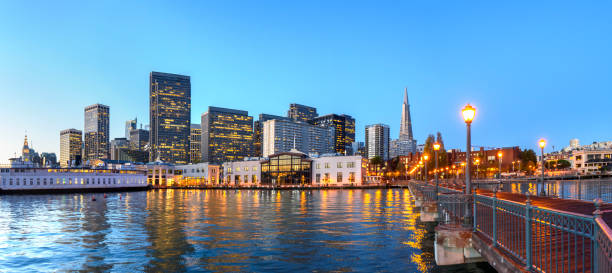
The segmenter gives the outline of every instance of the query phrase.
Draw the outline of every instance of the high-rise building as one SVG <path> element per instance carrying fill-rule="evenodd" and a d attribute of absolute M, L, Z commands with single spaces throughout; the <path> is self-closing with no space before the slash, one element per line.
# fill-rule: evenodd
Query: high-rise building
<path fill-rule="evenodd" d="M 132 119 L 134 120 L 130 120 L 126 121 L 125 126 L 125 138 L 128 140 L 130 140 L 131 133 L 130 135 L 131 130 L 136 130 L 137 128 L 137 118 Z"/>
<path fill-rule="evenodd" d="M 400 127 L 399 138 L 392 141 L 390 151 L 390 157 L 402 156 L 411 154 L 416 152 L 417 141 L 413 137 L 412 125 L 411 121 L 410 108 L 408 101 L 407 88 L 405 88 L 404 100 L 402 106 L 402 114 Z"/>
<path fill-rule="evenodd" d="M 128 138 L 116 138 L 111 141 L 111 156 L 110 160 L 120 160 L 119 158 L 119 154 L 121 150 L 128 150 L 130 147 L 130 142 L 126 139 Z"/>
<path fill-rule="evenodd" d="M 80 165 L 82 157 L 82 131 L 75 129 L 68 129 L 60 131 L 60 166 L 63 167 L 77 166 Z"/>
<path fill-rule="evenodd" d="M 130 148 L 131 150 L 135 150 L 144 151 L 146 146 L 149 144 L 150 136 L 150 134 L 148 130 L 140 129 L 134 129 L 136 130 L 131 130 L 130 135 Z"/>
<path fill-rule="evenodd" d="M 150 129 L 150 160 L 154 161 L 158 159 L 164 162 L 170 163 L 185 164 L 189 162 L 190 142 L 189 138 L 190 134 L 191 116 L 191 85 L 189 76 L 157 72 L 150 72 Z"/>
<path fill-rule="evenodd" d="M 329 115 L 320 116 L 313 119 L 310 121 L 315 125 L 325 127 L 330 127 L 334 128 L 335 132 L 335 152 L 339 153 L 344 154 L 351 149 L 351 145 L 355 140 L 355 119 L 348 115 L 329 114 Z"/>
<path fill-rule="evenodd" d="M 191 124 L 190 135 L 190 162 L 193 163 L 199 163 L 201 160 L 201 136 L 202 132 L 201 125 L 199 124 Z"/>
<path fill-rule="evenodd" d="M 84 138 L 84 148 L 83 161 L 92 161 L 98 159 L 110 159 L 109 146 L 109 107 L 101 104 L 96 104 L 85 107 Z"/>
<path fill-rule="evenodd" d="M 264 114 L 260 114 L 258 120 L 254 122 L 254 137 L 253 144 L 254 152 L 254 156 L 259 157 L 263 157 L 263 123 L 268 120 L 276 119 L 283 120 L 291 120 L 291 118 L 274 115 Z"/>
<path fill-rule="evenodd" d="M 288 120 L 273 119 L 263 122 L 263 156 L 266 157 L 273 154 L 284 152 L 288 152 L 295 148 L 299 151 L 305 153 L 311 153 L 326 154 L 335 152 L 335 140 L 334 135 L 335 129 L 331 127 L 322 127 L 303 122 Z"/>
<path fill-rule="evenodd" d="M 291 119 L 295 121 L 299 121 L 308 122 L 308 121 L 313 119 L 318 116 L 316 108 L 303 105 L 294 103 L 289 105 L 291 106 L 290 107 L 288 111 L 288 117 Z"/>
<path fill-rule="evenodd" d="M 375 124 L 366 126 L 365 131 L 365 147 L 368 160 L 377 156 L 384 160 L 389 160 L 389 126 L 384 124 Z"/>
<path fill-rule="evenodd" d="M 210 106 L 206 113 L 202 114 L 201 119 L 202 132 L 201 139 L 202 161 L 207 162 L 220 163 L 230 161 L 242 160 L 244 157 L 253 157 L 253 117 L 249 116 L 247 111 L 237 110 Z"/>

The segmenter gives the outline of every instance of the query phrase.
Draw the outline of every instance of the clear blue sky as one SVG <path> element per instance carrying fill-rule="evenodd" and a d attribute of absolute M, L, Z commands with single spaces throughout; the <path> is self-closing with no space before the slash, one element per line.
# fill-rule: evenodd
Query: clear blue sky
<path fill-rule="evenodd" d="M 209 105 L 247 110 L 254 116 L 263 113 L 285 115 L 289 102 L 317 106 L 319 114 L 342 113 L 351 115 L 357 119 L 357 138 L 363 142 L 364 126 L 373 123 L 390 124 L 393 138 L 398 136 L 403 88 L 408 87 L 415 135 L 421 144 L 428 133 L 442 132 L 447 148 L 464 148 L 465 137 L 459 109 L 469 101 L 479 110 L 473 126 L 474 145 L 536 147 L 537 138 L 544 137 L 557 147 L 565 146 L 571 138 L 578 138 L 584 143 L 611 139 L 612 99 L 612 26 L 610 2 L 512 1 L 508 3 L 456 1 L 192 1 L 0 1 L 0 65 L 2 132 L 0 136 L 0 161 L 4 162 L 20 148 L 26 129 L 36 151 L 59 152 L 59 131 L 68 128 L 83 129 L 83 106 L 99 102 L 111 106 L 111 138 L 123 136 L 125 120 L 135 117 L 148 124 L 148 75 L 151 70 L 190 75 L 192 80 L 192 122 L 199 123 L 200 115 Z"/>

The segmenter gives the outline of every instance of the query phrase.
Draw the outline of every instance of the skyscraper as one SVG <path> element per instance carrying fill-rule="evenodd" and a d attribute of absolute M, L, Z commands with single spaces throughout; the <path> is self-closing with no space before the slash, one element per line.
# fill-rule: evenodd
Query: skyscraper
<path fill-rule="evenodd" d="M 69 167 L 73 165 L 73 164 L 80 165 L 81 160 L 82 156 L 82 131 L 75 129 L 68 129 L 60 131 L 60 167 Z"/>
<path fill-rule="evenodd" d="M 134 150 L 143 151 L 145 150 L 145 146 L 149 144 L 150 138 L 150 133 L 148 130 L 140 129 L 134 129 L 136 130 L 131 130 L 130 135 L 130 149 Z"/>
<path fill-rule="evenodd" d="M 389 126 L 384 124 L 375 124 L 366 126 L 365 133 L 365 146 L 368 160 L 377 156 L 384 160 L 389 160 Z"/>
<path fill-rule="evenodd" d="M 84 140 L 84 161 L 92 161 L 98 159 L 110 159 L 109 125 L 109 107 L 101 104 L 96 104 L 85 107 Z"/>
<path fill-rule="evenodd" d="M 303 105 L 294 103 L 289 105 L 291 106 L 290 107 L 288 111 L 288 117 L 291 119 L 295 121 L 300 121 L 307 122 L 313 119 L 318 116 L 316 108 Z"/>
<path fill-rule="evenodd" d="M 249 116 L 247 111 L 237 110 L 210 106 L 207 112 L 201 115 L 201 120 L 202 132 L 201 139 L 202 161 L 207 162 L 220 163 L 224 162 L 242 160 L 243 158 L 253 156 L 253 118 Z"/>
<path fill-rule="evenodd" d="M 190 162 L 192 163 L 196 163 L 201 161 L 201 136 L 202 132 L 201 125 L 199 124 L 191 124 L 190 135 Z"/>
<path fill-rule="evenodd" d="M 150 144 L 151 148 L 150 153 L 150 160 L 153 161 L 159 159 L 164 162 L 170 163 L 185 164 L 189 162 L 190 140 L 189 141 L 191 118 L 191 85 L 189 76 L 157 72 L 150 72 Z"/>
<path fill-rule="evenodd" d="M 254 152 L 254 156 L 261 157 L 263 156 L 263 123 L 268 120 L 276 119 L 283 120 L 291 120 L 290 118 L 286 117 L 279 116 L 266 114 L 260 114 L 258 120 L 254 122 L 254 137 L 253 144 Z"/>
<path fill-rule="evenodd" d="M 348 150 L 350 150 L 352 144 L 355 140 L 355 119 L 348 115 L 329 114 L 329 115 L 320 116 L 313 119 L 311 121 L 314 125 L 326 127 L 330 127 L 334 128 L 335 132 L 335 145 L 334 143 L 335 152 L 343 154 Z"/>
<path fill-rule="evenodd" d="M 125 138 L 128 140 L 130 140 L 130 134 L 131 130 L 136 130 L 137 128 L 137 118 L 132 119 L 134 120 L 130 120 L 126 121 L 125 126 Z"/>
<path fill-rule="evenodd" d="M 274 119 L 263 122 L 263 157 L 282 152 L 289 152 L 294 148 L 303 153 L 314 153 L 323 154 L 335 152 L 334 146 L 335 144 L 335 139 L 334 135 L 335 129 L 331 127 L 322 127 L 303 122 L 289 120 Z"/>
<path fill-rule="evenodd" d="M 405 155 L 416 152 L 417 141 L 413 137 L 410 109 L 408 101 L 407 88 L 405 88 L 404 100 L 402 106 L 402 114 L 400 127 L 399 138 L 391 142 L 390 155 L 391 158 L 398 156 Z"/>

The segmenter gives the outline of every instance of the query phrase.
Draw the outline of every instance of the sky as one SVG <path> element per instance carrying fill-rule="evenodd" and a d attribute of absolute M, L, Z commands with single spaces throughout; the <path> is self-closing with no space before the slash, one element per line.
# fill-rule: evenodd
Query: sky
<path fill-rule="evenodd" d="M 363 141 L 365 125 L 377 123 L 389 124 L 392 138 L 398 138 L 404 87 L 408 89 L 415 138 L 422 143 L 429 133 L 441 132 L 447 148 L 465 148 L 465 127 L 459 111 L 468 102 L 478 109 L 472 127 L 472 145 L 491 147 L 517 146 L 536 149 L 538 139 L 547 138 L 550 150 L 567 146 L 571 138 L 578 138 L 582 144 L 611 140 L 612 98 L 612 23 L 610 2 L 568 1 L 355 1 L 0 1 L 0 113 L 3 122 L 0 137 L 0 163 L 20 152 L 26 130 L 34 150 L 59 153 L 59 131 L 69 128 L 83 129 L 85 106 L 100 103 L 110 106 L 110 137 L 123 137 L 125 120 L 137 117 L 140 123 L 148 124 L 148 78 L 151 71 L 190 75 L 192 83 L 192 123 L 200 123 L 200 115 L 210 106 L 247 110 L 254 118 L 261 113 L 285 115 L 291 102 L 317 107 L 319 114 L 348 114 L 356 119 L 357 140 Z"/>

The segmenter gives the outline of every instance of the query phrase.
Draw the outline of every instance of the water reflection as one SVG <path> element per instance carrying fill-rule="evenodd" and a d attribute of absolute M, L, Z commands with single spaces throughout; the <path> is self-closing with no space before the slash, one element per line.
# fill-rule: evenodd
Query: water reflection
<path fill-rule="evenodd" d="M 97 194 L 97 201 L 91 201 L 91 195 L 85 194 L 60 195 L 0 196 L 0 230 L 0 271 L 103 271 L 126 272 L 144 271 L 159 272 L 206 271 L 224 272 L 349 271 L 372 272 L 383 271 L 422 272 L 482 272 L 490 269 L 486 264 L 450 267 L 436 267 L 433 258 L 433 225 L 421 223 L 409 192 L 402 189 L 386 190 L 366 190 L 276 191 L 242 190 L 161 190 L 123 194 L 110 194 L 107 199 Z"/>
<path fill-rule="evenodd" d="M 529 193 L 533 195 L 540 194 L 544 191 L 547 195 L 561 198 L 591 201 L 597 198 L 601 198 L 605 202 L 612 202 L 612 180 L 608 179 L 590 179 L 588 180 L 555 180 L 547 181 L 543 184 L 536 181 L 524 182 L 526 181 L 518 181 L 504 182 L 501 187 L 502 191 L 507 192 L 520 193 L 524 194 Z M 492 190 L 496 188 L 500 189 L 499 184 L 490 184 L 486 185 L 479 185 L 478 187 L 484 188 Z"/>

